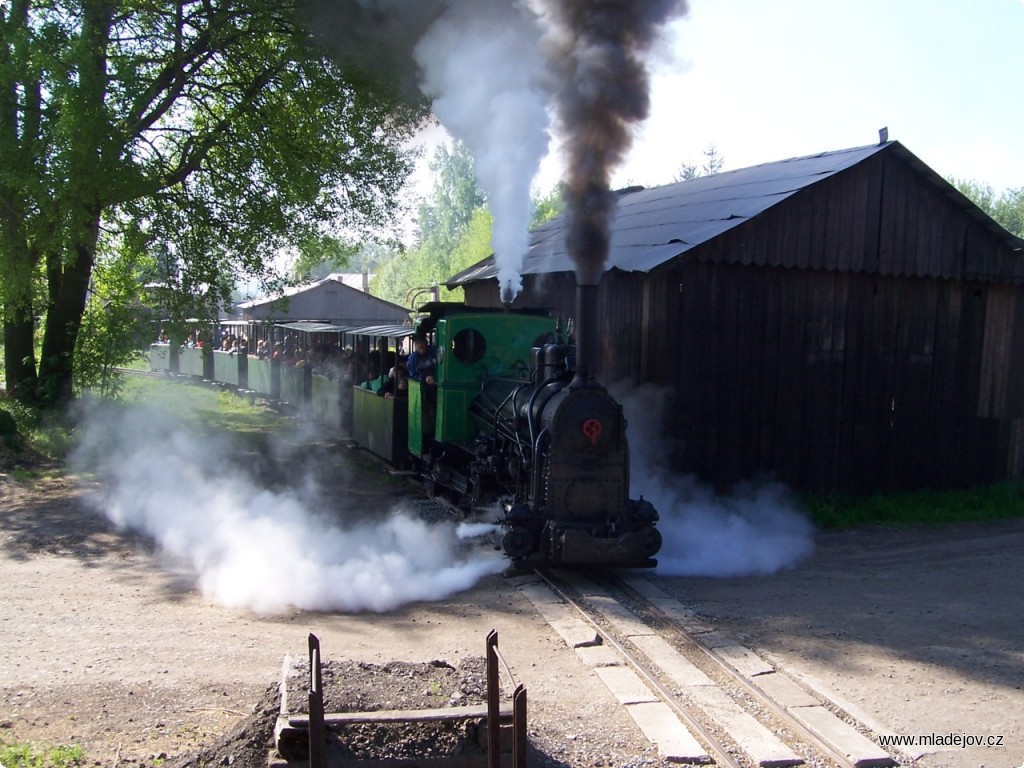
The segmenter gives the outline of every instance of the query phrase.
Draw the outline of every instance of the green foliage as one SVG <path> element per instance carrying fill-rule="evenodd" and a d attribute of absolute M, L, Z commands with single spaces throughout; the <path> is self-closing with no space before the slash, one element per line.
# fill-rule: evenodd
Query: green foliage
<path fill-rule="evenodd" d="M 85 752 L 79 745 L 62 745 L 50 747 L 42 747 L 32 744 L 9 744 L 0 743 L 0 764 L 7 768 L 68 768 L 82 764 L 85 759 Z"/>
<path fill-rule="evenodd" d="M 998 200 L 993 218 L 1009 231 L 1019 237 L 1024 237 L 1024 187 L 1009 190 L 1002 194 Z"/>
<path fill-rule="evenodd" d="M 899 526 L 932 525 L 956 522 L 969 522 L 1024 517 L 1024 486 L 1016 483 L 1002 483 L 973 489 L 950 491 L 936 491 L 930 490 L 863 497 L 821 497 L 804 499 L 804 506 L 817 526 L 827 529 L 842 529 L 866 525 L 894 525 Z"/>
<path fill-rule="evenodd" d="M 292 276 L 299 283 L 322 279 L 335 270 L 344 270 L 359 252 L 358 246 L 331 235 L 313 235 L 298 244 L 298 254 L 291 268 Z"/>
<path fill-rule="evenodd" d="M 1024 237 L 1024 187 L 1008 190 L 997 196 L 992 186 L 982 182 L 970 180 L 958 180 L 950 177 L 949 182 L 1008 231 L 1019 237 Z"/>
<path fill-rule="evenodd" d="M 432 195 L 420 204 L 418 219 L 421 243 L 439 252 L 452 249 L 476 210 L 485 204 L 485 198 L 474 173 L 472 156 L 464 144 L 457 142 L 450 146 L 443 144 L 436 149 L 430 167 L 435 179 Z"/>
<path fill-rule="evenodd" d="M 374 294 L 404 306 L 415 296 L 417 291 L 438 284 L 440 299 L 448 301 L 461 301 L 463 293 L 461 288 L 449 292 L 442 284 L 450 277 L 490 256 L 493 218 L 485 206 L 485 200 L 473 172 L 472 159 L 464 145 L 456 143 L 453 147 L 441 146 L 436 151 L 430 167 L 435 174 L 435 182 L 431 195 L 419 205 L 420 241 L 415 247 L 397 252 L 390 258 L 379 262 L 372 288 Z M 535 227 L 563 213 L 565 209 L 564 185 L 559 183 L 545 195 L 536 198 L 530 226 Z"/>
<path fill-rule="evenodd" d="M 565 182 L 558 182 L 547 194 L 535 198 L 533 202 L 533 211 L 530 224 L 531 229 L 535 228 L 565 212 L 566 208 Z"/>
<path fill-rule="evenodd" d="M 453 249 L 449 261 L 447 278 L 470 267 L 491 255 L 491 242 L 493 219 L 491 212 L 484 208 L 478 208 L 473 214 L 462 235 Z"/>
<path fill-rule="evenodd" d="M 83 317 L 76 348 L 75 384 L 77 389 L 90 389 L 103 398 L 117 396 L 122 386 L 122 377 L 116 370 L 139 359 L 145 346 L 155 338 L 156 324 L 150 310 L 142 303 L 145 298 L 140 277 L 149 265 L 150 259 L 146 254 L 123 249 L 96 263 L 93 272 L 92 287 Z"/>
<path fill-rule="evenodd" d="M 341 271 L 374 273 L 384 263 L 405 250 L 400 242 L 388 239 L 370 238 L 358 244 L 349 241 L 327 236 L 323 238 L 309 242 L 300 245 L 298 254 L 290 270 L 296 282 L 309 282 L 326 278 L 329 274 Z"/>
<path fill-rule="evenodd" d="M 18 437 L 11 441 L 4 440 L 3 444 L 17 454 L 26 456 L 32 455 L 56 462 L 66 456 L 72 442 L 72 426 L 63 414 L 48 412 L 10 397 L 7 393 L 0 391 L 0 408 L 10 414 L 15 421 Z"/>
<path fill-rule="evenodd" d="M 471 236 L 473 243 L 461 243 L 473 223 L 483 209 L 484 197 L 473 172 L 472 158 L 464 145 L 457 143 L 450 147 L 443 145 L 438 147 L 430 166 L 436 177 L 432 194 L 419 205 L 420 242 L 416 247 L 398 253 L 378 266 L 373 285 L 373 294 L 405 306 L 417 290 L 441 283 L 460 270 L 468 254 L 479 252 L 480 220 Z M 463 291 L 450 292 L 440 287 L 441 300 L 458 301 Z M 490 219 L 488 215 L 486 241 L 490 240 Z M 487 246 L 477 260 L 490 254 Z"/>
<path fill-rule="evenodd" d="M 45 329 L 39 363 L 40 394 L 45 402 L 69 393 L 76 353 L 90 348 L 76 345 L 94 265 L 103 254 L 125 247 L 155 256 L 149 281 L 160 285 L 161 310 L 171 320 L 212 317 L 241 275 L 273 290 L 283 277 L 274 273 L 272 257 L 287 245 L 325 241 L 343 231 L 373 231 L 389 223 L 397 211 L 397 194 L 412 165 L 403 144 L 427 113 L 425 101 L 409 101 L 390 86 L 353 67 L 342 68 L 312 44 L 299 22 L 295 0 L 190 0 L 169 4 L 146 0 L 55 0 L 46 4 L 15 0 L 0 3 L 0 244 L 4 324 L 21 334 L 17 350 L 31 349 L 32 319 L 44 317 Z M 7 360 L 8 379 L 27 378 Z"/>

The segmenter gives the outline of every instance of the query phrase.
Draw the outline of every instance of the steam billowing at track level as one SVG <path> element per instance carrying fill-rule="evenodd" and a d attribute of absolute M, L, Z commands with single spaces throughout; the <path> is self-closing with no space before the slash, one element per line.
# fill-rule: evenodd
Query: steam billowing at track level
<path fill-rule="evenodd" d="M 596 283 L 607 257 L 607 217 L 611 214 L 610 174 L 630 148 L 633 127 L 649 113 L 649 84 L 645 58 L 656 44 L 666 23 L 687 13 L 683 0 L 427 0 L 411 4 L 402 0 L 336 0 L 312 3 L 312 26 L 343 62 L 377 68 L 403 88 L 417 88 L 432 101 L 434 114 L 449 132 L 469 148 L 493 218 L 492 248 L 498 270 L 498 286 L 503 303 L 511 303 L 522 288 L 521 269 L 529 245 L 530 189 L 554 132 L 567 157 L 566 180 L 570 213 L 575 223 L 572 250 L 582 282 Z"/>
<path fill-rule="evenodd" d="M 99 405 L 85 416 L 71 464 L 78 473 L 91 473 L 98 482 L 90 497 L 91 505 L 120 528 L 132 529 L 153 538 L 158 554 L 170 572 L 185 569 L 205 598 L 228 607 L 247 609 L 260 614 L 277 614 L 293 609 L 384 612 L 414 601 L 439 600 L 471 587 L 483 576 L 501 571 L 507 562 L 483 542 L 464 542 L 462 529 L 451 523 L 427 524 L 402 502 L 358 493 L 347 480 L 337 478 L 337 463 L 304 450 L 301 466 L 284 458 L 311 435 L 298 435 L 271 449 L 277 465 L 287 468 L 285 485 L 272 489 L 239 462 L 240 449 L 227 438 L 196 430 L 196 425 L 150 406 L 136 406 L 114 413 Z M 328 496 L 315 477 L 330 477 L 332 486 L 346 489 Z M 474 530 L 467 527 L 466 535 L 483 533 L 490 527 Z"/>
<path fill-rule="evenodd" d="M 808 517 L 799 507 L 788 488 L 779 482 L 748 483 L 737 486 L 729 496 L 719 495 L 689 475 L 681 475 L 668 465 L 666 457 L 672 454 L 671 440 L 662 434 L 663 417 L 670 405 L 671 389 L 646 384 L 638 388 L 611 387 L 623 407 L 629 422 L 631 457 L 631 485 L 656 507 L 660 513 L 659 527 L 663 540 L 657 571 L 659 575 L 728 577 L 769 574 L 796 566 L 814 550 L 814 528 Z"/>

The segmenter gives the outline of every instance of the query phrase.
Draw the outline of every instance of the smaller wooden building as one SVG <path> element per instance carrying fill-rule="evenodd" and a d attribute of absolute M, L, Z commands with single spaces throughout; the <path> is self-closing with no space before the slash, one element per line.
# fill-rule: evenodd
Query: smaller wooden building
<path fill-rule="evenodd" d="M 671 387 L 676 397 L 664 431 L 678 448 L 673 460 L 678 469 L 721 487 L 768 474 L 806 491 L 863 493 L 908 488 L 966 486 L 1024 475 L 1024 242 L 1003 229 L 897 141 L 761 165 L 650 189 L 622 190 L 613 220 L 611 249 L 599 290 L 600 378 L 605 382 L 657 383 Z M 575 277 L 565 246 L 565 221 L 560 217 L 534 230 L 524 269 L 524 288 L 515 305 L 549 307 L 566 319 L 574 314 Z M 467 303 L 488 306 L 500 303 L 492 258 L 449 279 L 466 290 Z"/>
<path fill-rule="evenodd" d="M 311 321 L 346 326 L 361 326 L 406 323 L 409 319 L 409 311 L 403 307 L 373 296 L 348 284 L 341 274 L 333 274 L 321 280 L 287 289 L 279 296 L 268 297 L 240 303 L 237 307 L 243 321 L 268 321 L 276 323 L 302 321 Z"/>

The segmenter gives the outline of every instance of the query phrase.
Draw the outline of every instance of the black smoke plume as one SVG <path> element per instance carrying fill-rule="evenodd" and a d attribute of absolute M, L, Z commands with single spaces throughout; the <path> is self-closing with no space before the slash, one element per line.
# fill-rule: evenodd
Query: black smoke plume
<path fill-rule="evenodd" d="M 553 24 L 549 54 L 554 77 L 557 119 L 567 155 L 567 176 L 565 180 L 570 221 L 566 244 L 577 270 L 578 284 L 595 285 L 603 272 L 609 248 L 610 222 L 616 199 L 610 188 L 610 175 L 631 147 L 633 126 L 648 117 L 650 106 L 650 83 L 645 58 L 667 22 L 687 12 L 684 0 L 547 0 Z"/>

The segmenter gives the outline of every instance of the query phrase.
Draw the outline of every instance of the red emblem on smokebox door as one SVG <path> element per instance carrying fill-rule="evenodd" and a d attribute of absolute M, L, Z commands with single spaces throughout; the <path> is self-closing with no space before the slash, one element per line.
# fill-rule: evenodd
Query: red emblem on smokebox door
<path fill-rule="evenodd" d="M 582 433 L 590 442 L 593 447 L 596 443 L 602 431 L 602 425 L 600 421 L 596 419 L 587 419 L 582 426 Z"/>

